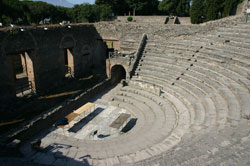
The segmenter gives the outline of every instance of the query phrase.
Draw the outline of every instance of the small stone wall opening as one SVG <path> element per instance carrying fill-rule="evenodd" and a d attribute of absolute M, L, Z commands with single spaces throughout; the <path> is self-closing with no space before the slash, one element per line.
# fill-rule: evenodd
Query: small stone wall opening
<path fill-rule="evenodd" d="M 120 82 L 122 79 L 126 79 L 126 71 L 122 65 L 116 65 L 112 67 L 111 70 L 111 82 L 112 84 L 116 84 Z"/>
<path fill-rule="evenodd" d="M 64 56 L 65 72 L 65 77 L 72 77 L 74 74 L 74 61 L 73 52 L 73 48 L 68 48 L 64 49 Z"/>
<path fill-rule="evenodd" d="M 13 70 L 14 77 L 15 79 L 16 95 L 17 97 L 21 97 L 28 94 L 36 92 L 35 91 L 35 82 L 34 73 L 33 62 L 29 55 L 29 53 L 28 51 L 24 51 L 22 52 L 18 52 L 20 53 L 10 55 L 12 60 Z"/>
<path fill-rule="evenodd" d="M 106 52 L 114 52 L 114 50 L 120 50 L 120 42 L 121 41 L 117 40 L 104 39 L 104 41 L 106 44 L 108 51 Z M 108 53 L 106 57 L 108 58 Z"/>

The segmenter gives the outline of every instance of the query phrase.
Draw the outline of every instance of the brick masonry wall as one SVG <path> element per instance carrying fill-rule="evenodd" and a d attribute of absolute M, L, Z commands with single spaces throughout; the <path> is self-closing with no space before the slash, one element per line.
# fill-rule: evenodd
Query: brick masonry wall
<path fill-rule="evenodd" d="M 90 71 L 90 67 L 96 73 L 105 74 L 105 47 L 101 37 L 96 30 L 94 26 L 90 24 L 80 25 L 71 26 L 71 28 L 65 27 L 50 27 L 46 30 L 42 27 L 34 28 L 30 27 L 26 28 L 24 32 L 21 32 L 18 28 L 11 31 L 0 31 L 0 39 L 1 37 L 0 46 L 0 77 L 2 81 L 0 83 L 0 98 L 7 98 L 15 96 L 15 81 L 13 77 L 14 75 L 10 58 L 12 54 L 17 54 L 24 51 L 32 52 L 31 53 L 30 57 L 33 63 L 34 74 L 36 85 L 36 89 L 38 93 L 51 88 L 59 84 L 64 77 L 64 49 L 68 48 L 72 48 L 72 52 L 74 59 L 74 66 L 75 76 L 80 76 Z"/>

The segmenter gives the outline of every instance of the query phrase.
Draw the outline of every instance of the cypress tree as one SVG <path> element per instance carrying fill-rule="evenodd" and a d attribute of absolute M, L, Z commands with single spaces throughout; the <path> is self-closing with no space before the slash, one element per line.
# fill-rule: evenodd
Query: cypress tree
<path fill-rule="evenodd" d="M 203 22 L 204 12 L 203 14 L 204 6 L 204 0 L 193 0 L 192 5 L 190 11 L 191 22 L 194 24 L 202 23 Z"/>
<path fill-rule="evenodd" d="M 190 4 L 190 0 L 180 0 L 177 6 L 176 11 L 177 16 L 181 16 L 181 17 L 185 16 L 189 16 Z"/>
<path fill-rule="evenodd" d="M 237 5 L 242 1 L 240 0 L 224 0 L 223 9 L 223 11 L 222 16 L 225 17 L 232 15 L 234 15 L 236 13 Z"/>
<path fill-rule="evenodd" d="M 224 1 L 214 0 L 206 0 L 205 5 L 205 9 L 204 9 L 206 14 L 205 16 L 206 20 L 205 18 L 206 21 L 213 20 L 217 19 L 221 17 L 221 16 L 218 14 L 222 12 L 223 2 Z"/>
<path fill-rule="evenodd" d="M 162 13 L 160 14 L 172 15 L 176 15 L 176 10 L 177 6 L 180 1 L 181 0 L 163 0 L 159 3 L 158 8 L 158 10 Z"/>

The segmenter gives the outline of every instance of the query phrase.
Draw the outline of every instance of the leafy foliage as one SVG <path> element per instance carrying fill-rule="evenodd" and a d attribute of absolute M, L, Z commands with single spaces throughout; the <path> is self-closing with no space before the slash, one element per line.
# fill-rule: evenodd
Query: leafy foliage
<path fill-rule="evenodd" d="M 182 16 L 180 17 L 189 16 L 190 6 L 190 0 L 180 0 L 177 6 L 176 11 L 177 16 Z"/>
<path fill-rule="evenodd" d="M 160 2 L 158 9 L 159 7 L 159 10 L 163 13 L 161 14 L 174 15 L 176 14 L 176 10 L 178 3 L 179 0 L 162 0 L 164 1 Z"/>
<path fill-rule="evenodd" d="M 135 12 L 136 15 L 155 15 L 160 14 L 164 15 L 187 16 L 191 15 L 191 23 L 201 23 L 205 21 L 213 20 L 235 14 L 237 6 L 243 0 L 161 0 L 163 1 L 155 0 L 95 0 L 95 4 L 91 5 L 92 4 L 85 3 L 80 5 L 76 5 L 72 8 L 68 8 L 56 6 L 51 5 L 44 2 L 35 1 L 27 0 L 0 0 L 0 21 L 4 24 L 10 24 L 10 23 L 26 25 L 36 24 L 48 17 L 51 23 L 58 23 L 64 20 L 68 20 L 72 22 L 94 22 L 103 20 L 107 20 L 111 19 L 115 15 L 122 15 Z"/>
<path fill-rule="evenodd" d="M 225 0 L 223 4 L 223 8 L 224 8 L 222 15 L 222 17 L 231 16 L 229 15 L 234 15 L 236 12 L 236 7 L 240 2 L 241 4 L 242 0 Z"/>
<path fill-rule="evenodd" d="M 158 7 L 159 1 L 157 0 L 126 0 L 127 6 L 128 4 L 129 11 L 136 11 L 134 12 L 138 15 L 150 15 L 157 14 L 158 12 L 157 5 Z"/>
<path fill-rule="evenodd" d="M 193 0 L 193 4 L 192 4 L 190 12 L 191 20 L 192 23 L 201 23 L 205 21 L 208 21 L 217 19 L 228 16 L 233 15 L 236 13 L 237 5 L 243 1 L 241 0 L 198 0 Z"/>
<path fill-rule="evenodd" d="M 168 15 L 185 16 L 189 16 L 190 4 L 190 0 L 164 0 L 162 1 L 161 1 L 158 7 L 158 8 L 161 13 L 161 14 Z"/>
<path fill-rule="evenodd" d="M 204 1 L 202 0 L 193 0 L 193 1 L 190 11 L 191 21 L 194 25 L 194 23 L 198 24 L 196 23 L 201 23 L 203 22 L 204 14 L 203 16 L 204 12 Z"/>
<path fill-rule="evenodd" d="M 110 6 L 110 7 L 112 11 L 113 12 L 118 15 L 122 15 L 127 12 L 128 6 L 125 0 L 95 0 L 95 4 L 98 5 L 105 5 Z"/>
<path fill-rule="evenodd" d="M 130 22 L 133 21 L 133 17 L 130 16 L 126 19 Z"/>

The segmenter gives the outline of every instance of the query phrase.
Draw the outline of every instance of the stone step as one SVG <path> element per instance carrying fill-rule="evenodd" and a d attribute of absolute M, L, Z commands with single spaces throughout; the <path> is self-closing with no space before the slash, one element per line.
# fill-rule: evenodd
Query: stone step
<path fill-rule="evenodd" d="M 137 48 L 131 47 L 122 46 L 121 48 L 120 46 L 121 51 L 125 51 L 130 52 L 136 51 Z"/>
<path fill-rule="evenodd" d="M 215 105 L 213 101 L 210 97 L 206 97 L 202 99 L 202 106 L 203 104 L 205 111 L 206 109 L 206 113 L 204 125 L 208 127 L 211 127 L 216 126 L 217 120 L 216 122 L 217 118 L 216 120 L 217 117 Z"/>
<path fill-rule="evenodd" d="M 211 60 L 209 64 L 213 66 L 215 66 L 221 69 L 223 69 L 222 73 L 223 72 L 227 72 L 227 73 L 232 75 L 232 78 L 238 78 L 245 81 L 246 80 L 248 82 L 246 79 L 248 76 L 248 72 L 242 68 L 241 68 L 237 65 L 232 65 L 234 64 L 228 65 L 230 64 L 223 64 L 225 63 L 221 64 L 220 62 L 216 62 Z M 198 58 L 198 63 L 194 64 L 197 66 L 200 66 L 200 64 L 207 64 L 209 62 L 207 58 L 205 58 L 201 57 L 203 58 Z M 236 80 L 237 82 L 237 79 Z"/>
<path fill-rule="evenodd" d="M 144 54 L 151 54 L 153 55 L 158 54 L 163 55 L 161 54 L 166 54 L 177 53 L 184 56 L 185 57 L 189 57 L 195 54 L 196 53 L 192 50 L 185 50 L 185 51 L 177 49 L 171 48 L 165 49 L 161 49 L 155 50 L 157 49 L 151 50 L 146 48 L 144 52 Z"/>
<path fill-rule="evenodd" d="M 242 118 L 246 118 L 250 116 L 250 95 L 249 91 L 243 88 L 237 84 L 232 84 L 234 85 L 230 84 L 233 86 L 230 87 L 232 92 L 234 93 L 238 100 L 241 108 L 241 116 Z"/>
<path fill-rule="evenodd" d="M 186 139 L 177 145 L 175 149 L 162 154 L 133 164 L 134 165 L 160 165 L 160 163 L 164 163 L 164 165 L 175 165 L 179 164 L 183 166 L 194 165 L 200 165 L 201 163 L 204 165 L 248 165 L 249 161 L 248 156 L 250 152 L 248 145 L 250 145 L 249 136 L 245 137 L 246 136 L 241 136 L 237 138 L 232 138 L 232 133 L 234 133 L 238 130 L 242 130 L 244 128 L 249 128 L 249 125 L 240 125 L 236 128 L 227 128 L 224 132 L 220 132 L 215 130 L 212 132 L 204 134 L 199 133 L 196 137 L 192 137 L 192 139 Z M 249 131 L 240 131 L 244 135 Z M 244 158 L 239 160 L 239 156 Z M 244 137 L 244 144 L 242 141 Z M 235 139 L 235 141 L 232 140 Z"/>
<path fill-rule="evenodd" d="M 130 87 L 125 87 L 120 90 L 124 91 L 134 93 L 145 97 L 150 99 L 156 103 L 156 104 L 160 106 L 164 113 L 165 119 L 166 117 L 167 126 L 163 127 L 165 128 L 169 128 L 169 126 L 175 126 L 176 122 L 176 112 L 175 108 L 172 108 L 172 105 L 162 98 L 151 93 L 146 91 L 146 89 L 142 89 L 134 86 L 128 86 Z"/>
<path fill-rule="evenodd" d="M 191 43 L 179 41 L 172 40 L 170 41 L 162 42 L 158 44 L 152 43 L 155 41 L 148 41 L 147 46 L 147 48 L 152 48 L 156 47 L 156 48 L 160 47 L 158 48 L 163 48 L 167 46 L 168 48 L 168 46 L 177 47 L 184 47 L 182 48 L 190 47 L 188 48 L 194 50 L 198 50 L 201 48 L 199 47 L 201 46 L 197 45 Z"/>
<path fill-rule="evenodd" d="M 150 109 L 140 102 L 138 102 L 135 100 L 134 102 L 129 99 L 128 98 L 128 97 L 118 95 L 114 97 L 115 101 L 119 101 L 120 103 L 125 102 L 123 103 L 127 103 L 131 105 L 133 106 L 131 107 L 135 107 L 139 110 L 144 110 L 146 111 L 142 112 L 146 121 L 147 121 L 147 123 L 151 124 L 151 123 L 153 124 L 154 123 L 152 118 L 153 118 L 156 116 L 152 113 L 154 112 L 149 111 Z"/>
<path fill-rule="evenodd" d="M 122 94 L 129 97 L 140 101 L 143 102 L 150 107 L 151 111 L 155 112 L 154 113 L 154 117 L 155 116 L 159 118 L 156 123 L 155 121 L 153 128 L 154 126 L 160 129 L 161 127 L 162 129 L 162 124 L 164 124 L 166 120 L 165 118 L 166 118 L 165 112 L 163 111 L 161 107 L 151 100 L 146 97 L 144 97 L 144 96 L 133 93 L 127 91 L 123 91 Z"/>
<path fill-rule="evenodd" d="M 238 33 L 222 32 L 218 32 L 216 35 L 219 39 L 220 38 L 224 40 L 227 40 L 239 42 L 244 43 L 250 43 L 249 37 L 250 37 L 249 33 Z M 211 36 L 216 36 L 214 35 L 216 34 L 211 34 Z"/>
<path fill-rule="evenodd" d="M 230 82 L 236 82 L 242 87 L 246 87 L 246 89 L 248 89 L 247 87 L 249 84 L 249 80 L 246 80 L 246 78 L 242 76 L 237 73 L 232 72 L 230 69 L 227 69 L 221 66 L 216 65 L 217 68 L 215 70 L 215 65 L 212 64 L 208 62 L 204 62 L 198 61 L 200 63 L 196 63 L 192 68 L 194 70 L 199 71 L 200 67 L 201 68 L 205 70 L 201 70 L 210 76 L 210 77 L 219 80 L 217 81 L 225 84 L 223 85 L 227 85 L 227 83 L 230 87 Z M 244 85 L 242 85 L 242 82 L 244 82 Z M 206 72 L 206 71 L 210 71 L 211 72 Z M 225 83 L 225 79 L 227 80 Z M 203 67 L 206 66 L 206 68 Z M 214 73 L 216 74 L 213 74 Z"/>
<path fill-rule="evenodd" d="M 214 108 L 214 106 L 212 106 Z M 212 110 L 210 109 L 210 110 Z M 208 99 L 207 99 L 208 100 Z M 211 103 L 211 102 L 210 103 Z M 199 108 L 199 107 L 198 108 Z M 209 108 L 208 108 L 209 109 Z M 211 111 L 210 112 L 211 112 Z M 199 112 L 198 112 L 199 113 Z M 208 117 L 208 116 L 207 117 Z"/>
<path fill-rule="evenodd" d="M 234 95 L 229 89 L 226 88 L 222 88 L 218 91 L 220 91 L 220 93 L 225 99 L 227 103 L 229 112 L 228 113 L 228 121 L 233 125 L 237 125 L 238 122 L 241 118 L 241 112 L 239 102 L 238 102 L 236 97 Z"/>
<path fill-rule="evenodd" d="M 148 46 L 147 44 L 146 49 L 147 51 L 162 50 L 167 50 L 167 49 L 171 50 L 171 49 L 175 50 L 190 51 L 194 52 L 197 51 L 197 48 L 190 47 L 186 47 L 181 45 L 173 45 L 157 46 L 158 47 Z"/>
<path fill-rule="evenodd" d="M 143 111 L 142 111 L 133 105 L 128 103 L 117 101 L 113 101 L 112 104 L 113 104 L 119 107 L 119 108 L 123 108 L 127 110 L 137 119 L 136 124 L 132 129 L 132 130 L 129 131 L 129 134 L 137 133 L 140 130 L 142 130 L 143 126 L 146 125 L 147 120 L 147 118 L 148 120 L 150 115 L 148 115 Z"/>
<path fill-rule="evenodd" d="M 192 63 L 193 63 L 195 58 L 193 57 L 184 57 L 174 54 L 169 54 L 165 55 L 167 54 L 157 55 L 158 56 L 154 55 L 147 54 L 147 56 L 146 54 L 144 58 L 143 56 L 143 62 L 156 62 L 167 63 L 171 64 L 182 63 L 180 67 L 184 66 L 188 66 Z"/>
<path fill-rule="evenodd" d="M 224 32 L 228 33 L 228 32 L 233 34 L 238 33 L 244 33 L 249 34 L 250 32 L 250 30 L 249 29 L 244 27 L 245 26 L 239 25 L 241 26 L 227 27 L 220 27 L 216 30 L 219 32 Z"/>
<path fill-rule="evenodd" d="M 203 80 L 197 81 L 195 80 L 197 79 L 190 78 L 189 75 L 181 75 L 181 71 L 177 74 L 174 73 L 175 69 L 167 68 L 167 69 L 167 71 L 166 70 L 164 71 L 163 69 L 166 69 L 166 68 L 161 69 L 161 68 L 156 67 L 147 69 L 148 68 L 144 67 L 145 66 L 141 67 L 141 71 L 138 71 L 139 74 L 143 73 L 144 74 L 150 73 L 153 74 L 158 75 L 156 74 L 158 73 L 162 73 L 157 76 L 161 75 L 164 80 L 165 75 L 164 74 L 165 72 L 169 72 L 167 75 L 174 75 L 174 78 L 178 78 L 178 80 L 174 80 L 174 83 L 177 83 L 183 81 L 188 84 L 190 84 L 194 86 L 198 89 L 203 93 L 206 94 L 208 94 L 213 90 L 206 86 L 201 82 Z M 199 92 L 196 93 L 200 94 Z M 173 71 L 173 72 L 171 71 L 172 69 Z M 166 77 L 165 79 L 167 79 Z"/>
<path fill-rule="evenodd" d="M 246 112 L 249 112 L 248 109 L 244 109 L 248 111 Z M 245 101 L 244 103 L 249 103 Z M 233 101 L 229 98 L 231 100 L 229 102 Z M 190 86 L 189 89 L 191 89 Z M 230 104 L 231 104 L 231 103 L 230 102 Z M 233 103 L 233 105 L 234 105 L 234 104 Z M 240 115 L 240 114 L 239 113 L 239 115 Z M 238 119 L 239 121 L 239 118 Z"/>
<path fill-rule="evenodd" d="M 234 48 L 234 47 L 223 44 L 218 45 L 212 44 L 214 45 L 209 44 L 215 42 L 216 44 L 216 40 L 213 40 L 205 38 L 206 39 L 197 37 L 196 38 L 190 39 L 186 39 L 187 41 L 195 43 L 203 43 L 203 48 L 206 48 L 211 50 L 215 50 L 230 54 L 235 54 L 243 57 L 244 58 L 250 59 L 248 58 L 250 57 L 246 55 L 249 55 L 246 53 L 250 51 L 247 49 L 241 48 Z M 240 49 L 240 52 L 239 50 Z"/>
<path fill-rule="evenodd" d="M 144 93 L 146 92 L 135 89 L 131 90 L 133 89 L 129 88 L 126 87 L 126 90 L 130 89 L 128 90 L 133 91 L 134 91 L 138 93 L 138 94 L 143 93 Z M 160 153 L 153 150 L 154 148 L 151 149 L 149 150 L 150 149 L 146 149 L 146 151 L 151 153 L 152 155 L 152 153 L 155 154 L 157 153 L 158 154 Z M 179 124 L 182 124 L 185 120 L 187 117 L 187 116 L 183 118 L 185 119 L 181 118 L 182 121 L 183 119 L 183 122 Z M 164 127 L 165 130 L 168 126 L 169 128 L 169 122 L 168 124 L 167 122 L 166 127 Z M 167 117 L 171 116 L 170 115 L 170 113 L 166 114 L 169 115 Z M 144 94 L 144 96 L 147 95 L 148 97 L 148 94 Z M 178 131 L 179 135 L 181 131 Z M 184 113 L 183 114 L 181 117 L 183 117 Z M 135 97 L 138 98 L 138 97 L 139 96 Z M 163 99 L 162 102 L 164 102 Z M 169 121 L 171 120 L 166 120 Z M 163 147 L 162 145 L 161 147 Z"/>
<path fill-rule="evenodd" d="M 189 115 L 187 110 L 179 105 L 180 104 L 179 102 L 177 106 L 176 104 L 175 106 L 180 109 L 175 109 L 178 111 L 179 115 L 179 120 L 178 124 L 171 134 L 173 136 L 171 137 L 176 137 L 178 135 L 179 138 L 181 138 L 182 133 L 188 129 L 189 123 Z M 171 140 L 171 138 L 167 138 L 168 144 L 168 146 L 163 143 L 158 143 L 160 144 L 155 145 L 149 149 L 144 149 L 148 152 L 155 155 L 162 151 L 164 151 L 170 148 L 169 146 L 173 146 L 173 142 L 172 145 L 171 145 L 169 141 Z M 174 113 L 169 112 L 169 108 L 171 108 L 170 106 L 166 106 L 166 101 L 158 97 L 154 97 L 154 99 L 152 98 L 154 100 L 159 102 L 157 103 L 160 105 L 165 108 L 167 108 L 164 110 L 168 112 L 166 114 L 168 118 L 172 116 L 170 115 Z M 135 93 L 137 93 L 144 96 L 149 96 L 148 92 L 145 93 L 145 91 L 132 88 L 131 87 L 125 87 L 126 90 L 132 91 Z M 168 124 L 167 123 L 165 128 L 166 128 L 170 125 Z M 171 121 L 171 117 L 170 120 L 166 120 L 169 121 Z M 159 148 L 160 149 L 162 150 L 159 151 Z M 175 116 L 172 117 L 175 118 Z M 157 100 L 161 100 L 159 101 Z M 158 150 L 156 150 L 157 148 Z"/>
<path fill-rule="evenodd" d="M 223 65 L 224 63 L 228 64 L 232 64 L 236 66 L 237 67 L 241 67 L 242 69 L 247 68 L 249 68 L 250 66 L 244 59 L 239 59 L 234 56 L 230 56 L 229 54 L 225 55 L 223 55 L 219 52 L 214 51 L 210 50 L 203 50 L 197 54 L 197 61 L 198 59 L 199 58 L 208 59 L 209 62 L 209 60 L 213 60 L 213 61 L 221 63 L 220 65 Z M 248 69 L 244 69 L 246 70 Z"/>
<path fill-rule="evenodd" d="M 190 114 L 190 119 L 192 124 L 194 117 L 194 112 L 193 108 L 190 103 L 186 98 L 184 98 L 176 93 L 178 91 L 174 91 L 166 86 L 164 87 L 166 91 L 165 92 L 163 95 L 163 99 L 164 98 L 168 97 L 166 96 L 166 92 L 168 92 L 168 96 L 170 96 L 172 100 L 169 100 L 170 102 L 175 103 L 178 101 L 172 99 L 177 98 L 179 98 L 177 99 L 181 101 L 177 103 L 179 104 L 175 104 L 173 105 L 177 107 L 178 108 L 180 107 L 178 106 L 181 106 L 180 102 L 184 104 L 184 105 L 187 109 L 182 108 L 182 109 L 175 109 L 179 111 L 182 110 L 186 110 L 188 109 Z M 142 81 L 143 80 L 138 80 L 137 78 L 132 78 L 133 81 L 142 82 Z M 144 80 L 143 81 L 145 83 L 151 83 L 149 80 L 149 82 Z M 159 84 L 157 85 L 165 85 L 161 83 Z M 158 81 L 160 80 L 155 80 Z M 174 89 L 176 89 L 175 87 Z"/>
<path fill-rule="evenodd" d="M 148 61 L 144 61 L 140 63 L 143 65 L 139 67 L 138 67 L 137 71 L 138 73 L 141 72 L 148 70 L 151 70 L 157 72 L 162 72 L 159 74 L 163 74 L 165 73 L 169 75 L 173 75 L 174 79 L 178 78 L 176 77 L 182 76 L 180 75 L 186 71 L 186 70 L 190 65 L 191 64 L 186 64 L 182 66 L 180 65 L 182 64 L 170 63 L 172 64 L 166 63 Z"/>
<path fill-rule="evenodd" d="M 153 78 L 152 77 L 152 81 L 147 75 L 147 80 L 148 80 L 155 83 L 156 84 L 158 84 L 158 81 L 160 86 L 161 84 L 164 88 L 162 89 L 168 91 L 166 92 L 171 92 L 172 89 L 173 91 L 173 93 L 178 93 L 185 98 L 190 100 L 192 99 L 197 102 L 195 102 L 186 101 L 186 105 L 189 109 L 191 113 L 189 114 L 194 115 L 193 117 L 194 121 L 194 125 L 198 126 L 202 124 L 204 122 L 205 116 L 205 112 L 202 105 L 195 100 L 189 93 L 183 90 L 179 90 L 178 88 L 174 87 L 172 87 L 171 85 L 167 85 L 161 81 L 157 80 Z M 143 82 L 145 79 L 146 78 L 143 78 Z M 201 129 L 201 127 L 197 128 L 200 129 Z M 190 104 L 187 103 L 190 102 Z M 171 86 L 171 87 L 167 87 L 170 86 Z M 178 98 L 180 98 L 179 96 Z M 195 111 L 192 111 L 193 110 Z"/>
<path fill-rule="evenodd" d="M 220 35 L 209 35 L 205 38 L 209 39 L 216 44 L 217 43 L 221 43 L 221 45 L 225 45 L 229 46 L 233 48 L 239 49 L 243 49 L 243 48 L 247 50 L 248 49 L 250 49 L 248 41 L 249 40 L 237 38 L 231 37 L 231 38 L 227 36 L 225 36 L 218 34 Z"/>
<path fill-rule="evenodd" d="M 177 81 L 173 83 L 175 84 L 171 83 L 170 82 L 170 86 L 172 84 L 176 86 L 181 88 L 191 94 L 196 98 L 199 98 L 199 96 L 203 96 L 204 94 L 200 90 L 195 88 L 194 86 L 193 88 L 193 84 L 188 83 L 183 81 L 183 80 L 180 79 Z M 150 77 L 154 79 L 159 79 L 159 77 L 155 76 L 156 75 L 152 72 L 148 71 L 149 72 L 141 72 L 140 75 L 142 75 L 146 77 Z M 167 77 L 163 76 L 162 76 L 160 80 L 167 80 Z"/>
<path fill-rule="evenodd" d="M 121 97 L 129 101 L 134 102 L 133 104 L 135 105 L 141 103 L 140 105 L 140 109 L 147 111 L 147 114 L 152 114 L 151 116 L 147 116 L 152 119 L 147 119 L 146 124 L 144 127 L 138 134 L 143 135 L 145 136 L 144 138 L 149 138 L 147 137 L 146 137 L 149 133 L 147 132 L 156 133 L 158 132 L 154 130 L 155 128 L 160 126 L 162 122 L 163 119 L 164 121 L 163 117 L 159 118 L 159 121 L 156 121 L 156 118 L 159 117 L 158 111 L 161 111 L 159 110 L 151 111 L 152 108 L 151 108 L 145 104 L 142 104 L 141 101 L 137 100 L 129 95 L 130 96 L 123 96 Z M 154 142 L 157 142 L 159 138 L 154 138 L 155 139 L 157 140 L 152 140 L 153 138 L 150 138 L 151 142 L 151 146 Z M 128 91 L 127 94 L 129 94 Z M 141 106 L 145 105 L 144 106 L 144 107 Z M 137 96 L 138 98 L 138 95 Z"/>
<path fill-rule="evenodd" d="M 220 94 L 221 93 L 212 93 L 214 94 L 210 94 L 211 100 L 212 98 L 214 105 L 215 103 L 215 107 L 217 115 L 217 119 L 216 122 L 217 120 L 218 129 L 223 129 L 225 125 L 227 122 L 228 113 L 227 104 L 225 100 Z"/>

